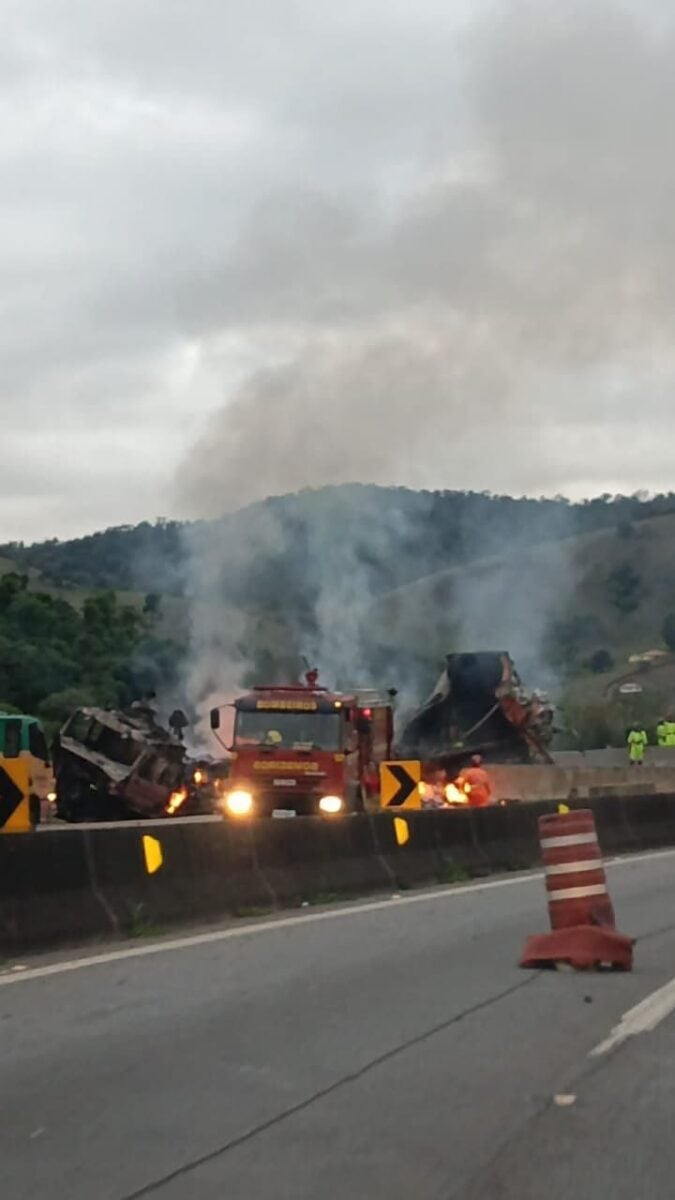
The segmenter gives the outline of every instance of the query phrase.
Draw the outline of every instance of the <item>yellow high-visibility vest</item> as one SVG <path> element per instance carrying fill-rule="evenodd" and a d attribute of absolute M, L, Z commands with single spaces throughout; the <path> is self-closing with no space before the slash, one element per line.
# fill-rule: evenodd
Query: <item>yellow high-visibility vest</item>
<path fill-rule="evenodd" d="M 631 730 L 627 739 L 630 761 L 642 761 L 644 757 L 645 751 L 648 741 L 646 731 L 642 730 Z"/>

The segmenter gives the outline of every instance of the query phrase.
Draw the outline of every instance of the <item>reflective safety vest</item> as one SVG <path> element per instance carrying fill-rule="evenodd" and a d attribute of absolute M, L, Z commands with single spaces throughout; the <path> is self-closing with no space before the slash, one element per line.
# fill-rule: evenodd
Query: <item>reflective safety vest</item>
<path fill-rule="evenodd" d="M 646 731 L 642 730 L 631 730 L 627 739 L 630 760 L 636 762 L 641 762 L 644 758 L 645 751 L 648 741 Z"/>
<path fill-rule="evenodd" d="M 669 721 L 664 723 L 666 728 L 666 738 L 665 745 L 675 747 L 675 722 Z"/>
<path fill-rule="evenodd" d="M 660 721 L 656 728 L 657 738 L 657 743 L 659 747 L 666 747 L 669 743 L 668 739 L 670 735 L 673 723 L 665 721 Z"/>

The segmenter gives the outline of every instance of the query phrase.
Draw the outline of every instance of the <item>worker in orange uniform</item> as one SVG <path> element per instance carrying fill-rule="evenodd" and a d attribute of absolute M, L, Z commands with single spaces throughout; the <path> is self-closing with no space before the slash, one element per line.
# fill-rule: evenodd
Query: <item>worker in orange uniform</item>
<path fill-rule="evenodd" d="M 470 807 L 484 807 L 493 802 L 492 784 L 488 773 L 483 766 L 481 756 L 477 754 L 472 756 L 470 765 L 462 773 L 462 782 L 467 793 Z"/>

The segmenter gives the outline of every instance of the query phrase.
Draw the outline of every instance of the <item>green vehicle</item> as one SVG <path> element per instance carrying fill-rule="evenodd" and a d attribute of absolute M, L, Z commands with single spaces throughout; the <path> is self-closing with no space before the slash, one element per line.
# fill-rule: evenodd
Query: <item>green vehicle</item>
<path fill-rule="evenodd" d="M 56 799 L 54 774 L 51 766 L 46 738 L 42 725 L 38 719 L 29 715 L 0 712 L 0 764 L 21 759 L 27 761 L 29 774 L 31 820 L 36 825 L 45 816 Z"/>

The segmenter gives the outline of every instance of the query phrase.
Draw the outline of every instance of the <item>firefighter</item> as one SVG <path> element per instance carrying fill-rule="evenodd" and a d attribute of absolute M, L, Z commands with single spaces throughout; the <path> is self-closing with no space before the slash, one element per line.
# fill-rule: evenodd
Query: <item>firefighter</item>
<path fill-rule="evenodd" d="M 483 766 L 481 754 L 472 755 L 470 766 L 462 772 L 462 781 L 471 807 L 484 807 L 493 802 L 492 784 L 488 773 Z"/>
<path fill-rule="evenodd" d="M 665 723 L 666 729 L 666 736 L 665 745 L 669 747 L 675 747 L 675 722 L 672 718 L 672 714 L 669 714 Z"/>
<path fill-rule="evenodd" d="M 670 728 L 671 722 L 665 718 L 662 718 L 657 725 L 656 729 L 657 739 L 657 745 L 660 747 L 665 747 L 669 744 Z"/>
<path fill-rule="evenodd" d="M 627 743 L 630 764 L 633 766 L 640 766 L 643 764 L 646 748 L 648 744 L 648 739 L 646 731 L 636 722 L 631 728 L 628 734 Z"/>

